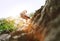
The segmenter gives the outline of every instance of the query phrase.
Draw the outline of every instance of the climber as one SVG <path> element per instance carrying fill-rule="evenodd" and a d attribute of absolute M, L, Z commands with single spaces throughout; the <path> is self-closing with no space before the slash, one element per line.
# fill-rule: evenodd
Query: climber
<path fill-rule="evenodd" d="M 27 20 L 31 18 L 26 15 L 27 11 L 25 10 L 21 12 L 20 15 L 21 17 L 27 21 Z"/>

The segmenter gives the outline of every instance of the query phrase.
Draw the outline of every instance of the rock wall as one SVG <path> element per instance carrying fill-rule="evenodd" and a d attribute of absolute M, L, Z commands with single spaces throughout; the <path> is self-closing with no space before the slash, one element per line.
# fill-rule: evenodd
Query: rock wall
<path fill-rule="evenodd" d="M 28 29 L 27 30 L 24 30 L 24 34 L 21 36 L 21 34 L 20 31 L 17 31 L 11 34 L 12 36 L 11 38 L 18 33 L 18 35 L 17 36 L 20 36 L 19 38 L 16 39 L 16 41 L 60 41 L 60 0 L 46 0 L 46 2 L 44 6 L 41 6 L 41 8 L 35 12 L 34 16 L 32 17 L 31 22 L 27 27 Z M 10 39 L 12 41 L 13 39 L 12 40 Z M 25 31 L 26 31 L 26 32 Z M 19 33 L 18 32 L 19 32 Z M 20 33 L 20 34 L 19 33 Z"/>
<path fill-rule="evenodd" d="M 34 17 L 33 15 L 32 22 L 33 26 L 32 26 L 34 30 L 37 30 L 35 31 L 41 34 L 39 37 L 40 38 L 40 40 L 41 41 L 60 41 L 60 0 L 46 0 L 46 1 L 45 5 L 40 8 L 40 9 L 36 11 Z M 42 37 L 44 38 L 41 38 L 40 37 Z"/>

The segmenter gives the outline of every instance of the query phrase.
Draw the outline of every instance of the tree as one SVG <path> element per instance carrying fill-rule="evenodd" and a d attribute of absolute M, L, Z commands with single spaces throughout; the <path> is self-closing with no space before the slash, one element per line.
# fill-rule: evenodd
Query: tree
<path fill-rule="evenodd" d="M 0 33 L 4 32 L 5 31 L 9 31 L 7 32 L 15 30 L 14 21 L 12 20 L 13 21 L 8 21 L 5 19 L 0 19 Z"/>

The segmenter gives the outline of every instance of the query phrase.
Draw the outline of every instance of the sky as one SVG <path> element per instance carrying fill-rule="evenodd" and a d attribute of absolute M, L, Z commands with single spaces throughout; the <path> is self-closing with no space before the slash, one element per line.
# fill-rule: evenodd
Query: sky
<path fill-rule="evenodd" d="M 13 16 L 14 17 L 19 15 L 21 11 L 22 13 L 23 10 L 27 10 L 28 13 L 26 14 L 32 13 L 30 12 L 34 12 L 38 9 L 43 5 L 45 4 L 45 0 L 0 0 L 0 18 L 5 18 L 11 16 Z"/>

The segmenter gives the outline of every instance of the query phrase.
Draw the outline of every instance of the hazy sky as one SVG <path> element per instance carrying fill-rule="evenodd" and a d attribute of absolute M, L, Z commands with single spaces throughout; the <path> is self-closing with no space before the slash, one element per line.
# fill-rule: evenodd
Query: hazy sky
<path fill-rule="evenodd" d="M 44 5 L 45 1 L 46 0 L 0 0 L 0 18 L 4 17 L 2 18 L 10 16 L 15 16 L 19 15 L 20 12 L 24 10 L 27 10 L 29 12 L 27 13 L 33 12 L 41 7 L 41 5 Z"/>

